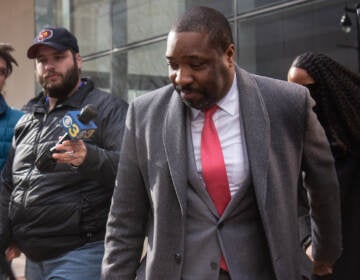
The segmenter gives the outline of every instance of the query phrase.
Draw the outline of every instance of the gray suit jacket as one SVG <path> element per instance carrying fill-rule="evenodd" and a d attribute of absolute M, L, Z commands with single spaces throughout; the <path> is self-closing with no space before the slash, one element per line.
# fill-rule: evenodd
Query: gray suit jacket
<path fill-rule="evenodd" d="M 324 132 L 312 110 L 313 102 L 305 88 L 294 84 L 250 74 L 237 67 L 237 75 L 240 98 L 240 110 L 243 120 L 252 181 L 261 219 L 263 225 L 271 259 L 276 278 L 280 280 L 301 279 L 301 275 L 310 275 L 311 266 L 300 246 L 298 220 L 298 185 L 301 178 L 301 170 L 305 171 L 305 179 L 310 201 L 314 259 L 333 262 L 338 257 L 341 251 L 339 192 L 334 168 L 334 164 Z M 107 226 L 106 244 L 102 275 L 103 279 L 135 279 L 137 273 L 139 279 L 181 279 L 184 250 L 185 219 L 187 208 L 188 170 L 188 156 L 186 138 L 186 108 L 172 86 L 169 85 L 137 98 L 130 104 L 114 193 Z M 231 231 L 231 223 L 225 222 L 222 229 L 224 253 L 228 263 L 232 279 L 240 279 L 235 267 L 242 251 L 232 249 L 236 243 L 236 233 Z M 140 262 L 144 237 L 148 236 L 148 242 L 146 262 Z M 231 209 L 238 207 L 234 203 L 229 205 L 224 215 L 231 215 Z"/>

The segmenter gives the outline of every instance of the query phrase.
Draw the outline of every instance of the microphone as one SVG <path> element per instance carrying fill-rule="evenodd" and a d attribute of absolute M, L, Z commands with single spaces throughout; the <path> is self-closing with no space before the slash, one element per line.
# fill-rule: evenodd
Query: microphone
<path fill-rule="evenodd" d="M 91 137 L 94 133 L 97 127 L 92 120 L 97 116 L 97 111 L 93 104 L 88 104 L 79 111 L 70 111 L 65 115 L 60 123 L 63 128 L 65 132 L 61 138 L 58 141 L 55 146 L 44 152 L 36 159 L 35 164 L 37 168 L 41 171 L 51 171 L 55 168 L 56 164 L 56 160 L 52 158 L 52 154 L 58 152 L 56 149 L 56 145 L 63 143 L 66 140 L 72 140 L 87 139 Z"/>
<path fill-rule="evenodd" d="M 66 133 L 58 140 L 57 144 L 61 144 L 63 141 L 73 139 L 86 139 L 91 137 L 96 130 L 96 126 L 92 120 L 97 116 L 97 111 L 93 104 L 88 104 L 83 108 L 79 111 L 69 111 L 63 118 L 61 122 L 62 126 Z"/>

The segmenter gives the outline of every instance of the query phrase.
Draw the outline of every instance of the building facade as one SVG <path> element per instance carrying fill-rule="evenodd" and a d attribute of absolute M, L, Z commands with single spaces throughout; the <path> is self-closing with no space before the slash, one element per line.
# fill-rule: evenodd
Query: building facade
<path fill-rule="evenodd" d="M 137 96 L 168 83 L 167 68 L 165 57 L 166 37 L 171 25 L 184 10 L 192 6 L 201 5 L 216 8 L 225 14 L 231 23 L 237 48 L 237 63 L 243 68 L 251 72 L 285 80 L 289 66 L 296 55 L 306 51 L 321 52 L 327 54 L 354 71 L 358 71 L 358 55 L 359 51 L 356 47 L 357 35 L 356 28 L 347 34 L 342 31 L 339 23 L 345 6 L 352 7 L 356 6 L 356 1 L 333 0 L 163 0 L 33 0 L 34 18 L 34 35 L 45 26 L 63 26 L 71 30 L 78 37 L 80 50 L 83 60 L 83 75 L 93 77 L 97 86 L 130 101 Z M 355 28 L 356 14 L 349 14 Z"/>

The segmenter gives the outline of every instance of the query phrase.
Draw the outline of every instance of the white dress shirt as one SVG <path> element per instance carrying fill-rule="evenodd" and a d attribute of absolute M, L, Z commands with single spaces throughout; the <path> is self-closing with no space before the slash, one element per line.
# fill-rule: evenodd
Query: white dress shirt
<path fill-rule="evenodd" d="M 240 118 L 239 94 L 235 75 L 232 86 L 229 91 L 217 104 L 220 108 L 214 113 L 213 118 L 219 137 L 223 153 L 229 184 L 231 196 L 232 196 L 243 186 L 248 184 L 250 176 L 249 171 L 249 165 L 247 156 L 245 139 L 243 131 L 241 117 Z M 201 136 L 204 120 L 204 113 L 198 109 L 191 108 L 190 113 L 191 130 L 196 164 L 198 173 L 202 181 L 201 152 Z"/>

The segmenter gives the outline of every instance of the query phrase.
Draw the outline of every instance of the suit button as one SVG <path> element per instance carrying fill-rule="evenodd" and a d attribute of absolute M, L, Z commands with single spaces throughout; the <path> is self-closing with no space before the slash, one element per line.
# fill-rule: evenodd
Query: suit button
<path fill-rule="evenodd" d="M 178 264 L 180 264 L 182 260 L 182 256 L 181 253 L 175 253 L 174 258 L 175 258 L 175 262 Z"/>
<path fill-rule="evenodd" d="M 222 229 L 224 224 L 223 222 L 218 224 L 218 229 Z"/>
<path fill-rule="evenodd" d="M 212 262 L 211 261 L 210 266 L 213 270 L 217 270 L 218 268 L 218 264 L 216 262 Z"/>

